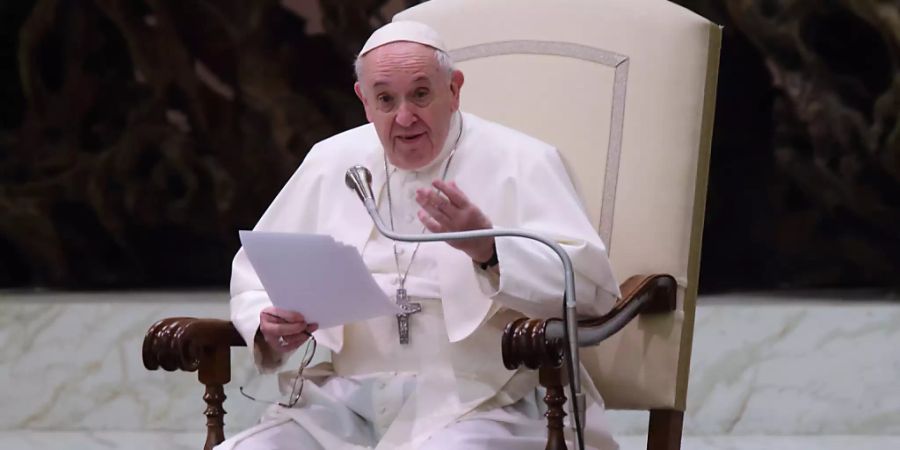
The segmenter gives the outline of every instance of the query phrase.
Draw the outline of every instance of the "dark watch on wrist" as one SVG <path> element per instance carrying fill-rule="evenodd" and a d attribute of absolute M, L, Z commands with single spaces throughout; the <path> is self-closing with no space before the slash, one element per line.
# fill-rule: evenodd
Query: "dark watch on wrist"
<path fill-rule="evenodd" d="M 490 257 L 487 261 L 477 263 L 482 270 L 486 270 L 499 264 L 499 262 L 496 248 L 496 244 L 494 244 L 492 249 L 492 253 Z"/>

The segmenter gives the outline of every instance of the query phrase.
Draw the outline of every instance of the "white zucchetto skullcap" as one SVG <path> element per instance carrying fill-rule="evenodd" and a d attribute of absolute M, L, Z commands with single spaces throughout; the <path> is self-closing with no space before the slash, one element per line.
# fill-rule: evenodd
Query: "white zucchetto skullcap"
<path fill-rule="evenodd" d="M 419 43 L 445 52 L 447 51 L 442 39 L 436 31 L 430 27 L 422 23 L 413 21 L 403 20 L 389 23 L 376 30 L 365 43 L 359 55 L 362 56 L 374 49 L 389 43 L 405 41 Z"/>

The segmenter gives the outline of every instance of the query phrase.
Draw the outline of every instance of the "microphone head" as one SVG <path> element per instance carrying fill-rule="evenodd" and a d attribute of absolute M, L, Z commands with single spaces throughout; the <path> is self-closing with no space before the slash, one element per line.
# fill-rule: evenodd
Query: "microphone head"
<path fill-rule="evenodd" d="M 374 201 L 374 195 L 371 187 L 372 177 L 371 173 L 366 167 L 359 165 L 355 165 L 347 170 L 345 177 L 345 184 L 352 190 L 356 192 L 359 197 L 364 203 L 368 200 Z"/>

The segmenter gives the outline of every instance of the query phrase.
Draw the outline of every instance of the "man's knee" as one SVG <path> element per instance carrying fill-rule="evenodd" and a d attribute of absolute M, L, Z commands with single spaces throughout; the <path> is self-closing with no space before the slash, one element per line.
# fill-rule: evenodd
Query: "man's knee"
<path fill-rule="evenodd" d="M 275 425 L 267 424 L 260 424 L 241 433 L 232 438 L 234 441 L 226 441 L 224 447 L 230 450 L 294 450 L 299 449 L 318 450 L 323 449 L 302 426 L 293 421 L 287 421 Z M 219 450 L 218 446 L 213 450 Z"/>
<path fill-rule="evenodd" d="M 510 449 L 514 448 L 518 450 L 541 449 L 545 447 L 545 439 L 536 438 L 528 433 L 521 433 L 522 430 L 514 430 L 515 426 L 501 422 L 490 420 L 466 420 L 452 424 L 434 434 L 421 446 L 419 450 L 479 450 Z"/>

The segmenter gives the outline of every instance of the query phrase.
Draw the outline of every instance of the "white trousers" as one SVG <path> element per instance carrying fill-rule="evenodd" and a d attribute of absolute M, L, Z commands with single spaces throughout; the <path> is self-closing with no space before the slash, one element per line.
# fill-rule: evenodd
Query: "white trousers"
<path fill-rule="evenodd" d="M 358 416 L 354 417 L 332 411 L 314 421 L 314 426 L 306 427 L 297 422 L 296 414 L 285 414 L 283 408 L 273 406 L 263 418 L 260 424 L 244 431 L 214 449 L 219 450 L 350 450 L 378 448 L 378 442 L 373 442 L 372 427 Z M 531 395 L 513 405 L 495 410 L 475 413 L 453 423 L 433 434 L 418 450 L 542 450 L 546 447 L 547 435 L 546 421 Z M 586 434 L 586 448 L 593 450 L 617 450 L 618 446 L 602 425 L 595 420 L 588 419 Z M 587 410 L 589 418 L 604 414 L 602 410 L 595 405 Z M 570 440 L 567 447 L 571 449 L 575 446 Z"/>

